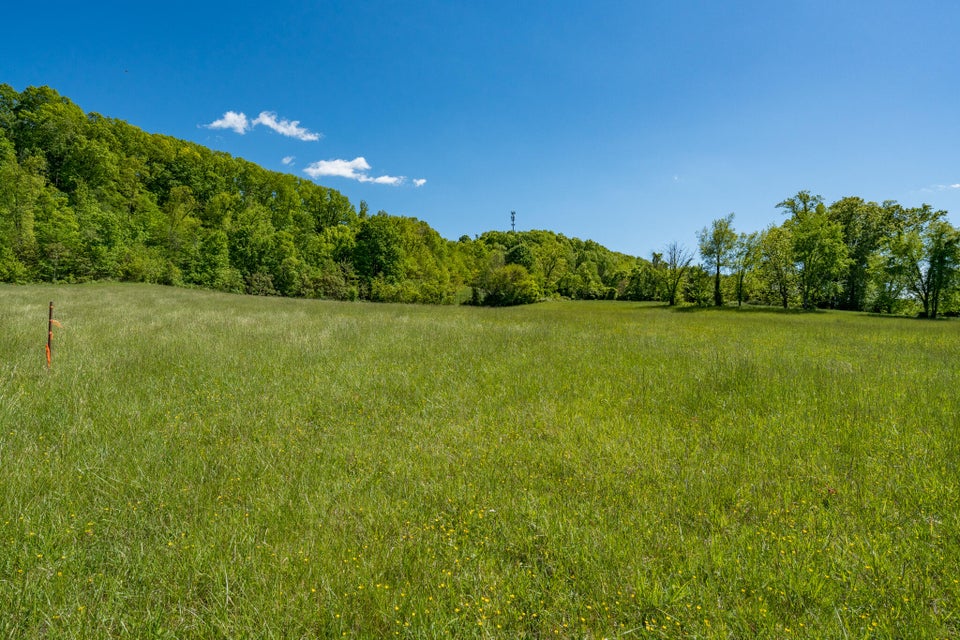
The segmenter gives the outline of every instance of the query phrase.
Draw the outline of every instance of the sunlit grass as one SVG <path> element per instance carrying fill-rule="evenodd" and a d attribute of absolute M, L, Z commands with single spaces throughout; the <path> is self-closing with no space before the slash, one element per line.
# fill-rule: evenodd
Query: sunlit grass
<path fill-rule="evenodd" d="M 958 325 L 843 314 L 716 311 L 678 312 L 655 306 L 621 303 L 553 303 L 510 309 L 428 307 L 253 298 L 144 286 L 0 287 L 0 612 L 0 629 L 8 637 L 603 637 L 952 637 L 960 634 L 960 494 L 958 490 Z M 53 367 L 46 370 L 44 354 L 47 302 L 52 299 L 63 328 L 55 329 Z"/>

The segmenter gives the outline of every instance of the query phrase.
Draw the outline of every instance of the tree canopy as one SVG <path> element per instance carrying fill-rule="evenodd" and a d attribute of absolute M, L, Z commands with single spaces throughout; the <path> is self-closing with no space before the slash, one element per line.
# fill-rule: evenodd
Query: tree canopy
<path fill-rule="evenodd" d="M 831 308 L 891 313 L 912 313 L 931 318 L 960 311 L 960 232 L 946 221 L 946 211 L 936 211 L 927 205 L 910 209 L 890 200 L 880 204 L 849 196 L 828 205 L 822 197 L 803 190 L 776 205 L 788 218 L 758 233 L 735 235 L 732 214 L 717 220 L 699 233 L 701 257 L 715 276 L 714 304 L 720 302 L 721 267 L 733 268 L 725 286 L 734 291 L 739 305 L 745 299 L 760 303 L 807 308 Z M 688 271 L 687 301 L 704 304 L 695 270 Z"/>
<path fill-rule="evenodd" d="M 637 259 L 610 251 L 593 242 L 570 239 L 548 231 L 490 232 L 474 239 L 445 240 L 424 221 L 380 212 L 370 216 L 363 201 L 358 210 L 340 192 L 291 175 L 268 171 L 247 161 L 188 142 L 143 131 L 120 120 L 87 113 L 49 87 L 31 87 L 19 93 L 7 85 L 0 85 L 0 282 L 46 281 L 69 282 L 108 279 L 205 287 L 256 294 L 433 303 L 449 303 L 470 298 L 490 304 L 526 303 L 551 295 L 585 298 L 614 297 Z"/>
<path fill-rule="evenodd" d="M 655 300 L 667 302 L 722 305 L 725 297 L 751 303 L 919 314 L 931 318 L 960 311 L 960 233 L 939 210 L 847 197 L 830 204 L 805 189 L 775 205 L 787 218 L 756 233 L 737 232 L 731 213 L 698 232 L 700 265 L 693 262 L 696 255 L 675 240 L 646 259 L 613 252 L 595 242 L 544 230 L 494 231 L 447 241 L 421 219 L 369 212 L 364 201 L 357 208 L 338 191 L 179 139 L 145 132 L 121 120 L 87 113 L 49 87 L 30 87 L 21 92 L 0 83 L 0 282 L 119 280 L 202 287 L 255 294 L 426 303 L 524 304 L 545 298 Z"/>

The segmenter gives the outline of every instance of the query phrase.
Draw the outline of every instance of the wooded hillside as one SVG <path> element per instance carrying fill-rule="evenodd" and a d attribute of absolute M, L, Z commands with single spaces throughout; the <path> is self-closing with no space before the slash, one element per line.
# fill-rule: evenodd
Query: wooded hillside
<path fill-rule="evenodd" d="M 587 242 L 544 231 L 513 233 L 490 232 L 474 239 L 446 240 L 422 220 L 369 212 L 364 201 L 356 208 L 341 193 L 295 176 L 266 170 L 250 162 L 185 141 L 145 132 L 123 121 L 86 112 L 48 87 L 28 88 L 21 92 L 0 84 L 0 282 L 76 282 L 105 279 L 197 286 L 233 292 L 386 301 L 449 303 L 466 299 L 493 304 L 516 304 L 555 294 L 578 298 L 616 297 L 638 260 Z"/>
<path fill-rule="evenodd" d="M 193 143 L 143 131 L 122 121 L 86 112 L 47 86 L 21 91 L 0 84 L 0 282 L 116 280 L 184 285 L 255 294 L 426 303 L 523 304 L 554 296 L 582 299 L 656 300 L 720 305 L 732 300 L 808 308 L 823 307 L 935 316 L 960 311 L 960 232 L 947 221 L 947 212 L 849 197 L 827 205 L 822 198 L 804 190 L 776 205 L 787 219 L 755 233 L 735 232 L 732 213 L 699 231 L 699 256 L 675 241 L 646 260 L 611 251 L 593 241 L 571 238 L 549 231 L 489 231 L 474 238 L 444 239 L 424 221 L 357 208 L 337 191 L 291 175 L 266 170 L 250 162 Z"/>

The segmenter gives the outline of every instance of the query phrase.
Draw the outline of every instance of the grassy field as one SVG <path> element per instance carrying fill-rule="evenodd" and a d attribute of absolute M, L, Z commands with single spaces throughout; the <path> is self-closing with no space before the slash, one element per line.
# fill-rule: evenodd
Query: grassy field
<path fill-rule="evenodd" d="M 831 638 L 960 637 L 960 324 L 833 313 L 673 309 L 630 303 L 550 303 L 506 309 L 377 305 L 244 297 L 149 286 L 0 287 L 0 635 L 10 638 L 107 637 L 208 638 L 420 637 Z M 49 300 L 64 327 L 55 329 L 53 367 L 47 371 L 43 349 Z"/>

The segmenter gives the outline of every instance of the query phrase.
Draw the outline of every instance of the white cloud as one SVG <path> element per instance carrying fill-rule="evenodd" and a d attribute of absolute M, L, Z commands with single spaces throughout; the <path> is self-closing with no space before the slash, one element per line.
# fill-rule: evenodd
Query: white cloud
<path fill-rule="evenodd" d="M 372 168 L 363 157 L 358 157 L 351 161 L 343 160 L 339 159 L 335 160 L 327 160 L 314 162 L 303 171 L 313 178 L 324 176 L 333 176 L 359 180 L 359 178 Z"/>
<path fill-rule="evenodd" d="M 245 134 L 251 126 L 245 114 L 241 112 L 239 113 L 231 111 L 227 111 L 223 117 L 209 124 L 204 126 L 211 129 L 230 129 L 241 135 Z"/>
<path fill-rule="evenodd" d="M 282 135 L 305 141 L 316 141 L 321 139 L 322 135 L 300 126 L 300 121 L 279 118 L 275 112 L 262 111 L 256 119 L 250 120 L 241 112 L 227 111 L 221 118 L 209 124 L 200 126 L 212 129 L 228 129 L 242 135 L 257 126 L 262 125 Z M 309 165 L 303 171 L 312 178 L 327 177 L 340 177 L 368 183 L 398 186 L 406 182 L 407 177 L 389 175 L 373 176 L 369 174 L 371 167 L 364 157 L 358 157 L 352 160 L 339 159 L 318 161 Z M 281 159 L 285 166 L 294 165 L 295 156 L 287 156 Z M 426 183 L 426 179 L 420 178 L 412 181 L 415 187 L 421 187 Z"/>
<path fill-rule="evenodd" d="M 215 129 L 229 129 L 241 135 L 258 125 L 263 125 L 282 135 L 305 141 L 316 141 L 321 139 L 322 135 L 301 127 L 299 121 L 291 121 L 278 118 L 275 112 L 262 111 L 257 118 L 251 121 L 241 112 L 227 111 L 224 116 L 207 125 L 201 125 L 206 128 Z"/>
<path fill-rule="evenodd" d="M 291 121 L 277 118 L 277 114 L 273 112 L 262 111 L 256 119 L 252 121 L 252 125 L 256 125 L 261 124 L 285 136 L 292 137 L 304 141 L 316 141 L 320 139 L 321 135 L 299 126 L 299 121 Z"/>
<path fill-rule="evenodd" d="M 937 184 L 921 188 L 919 191 L 922 193 L 934 193 L 946 191 L 951 190 L 960 190 L 960 183 L 946 185 L 944 184 Z"/>
<path fill-rule="evenodd" d="M 405 178 L 401 176 L 399 177 L 386 175 L 373 178 L 366 176 L 362 176 L 358 179 L 362 182 L 371 182 L 377 184 L 385 184 L 395 186 L 402 184 L 404 182 Z"/>
<path fill-rule="evenodd" d="M 386 175 L 373 177 L 368 174 L 372 166 L 362 157 L 358 157 L 352 160 L 345 160 L 341 159 L 317 161 L 305 168 L 304 172 L 314 179 L 325 176 L 334 177 L 340 177 L 365 182 L 395 186 L 402 184 L 407 179 L 402 176 L 392 176 Z"/>

